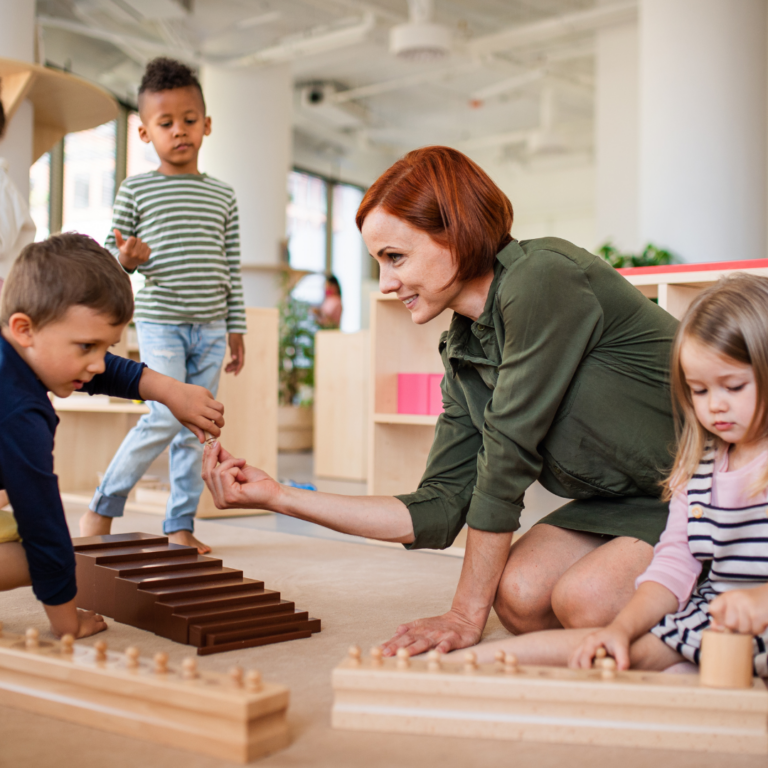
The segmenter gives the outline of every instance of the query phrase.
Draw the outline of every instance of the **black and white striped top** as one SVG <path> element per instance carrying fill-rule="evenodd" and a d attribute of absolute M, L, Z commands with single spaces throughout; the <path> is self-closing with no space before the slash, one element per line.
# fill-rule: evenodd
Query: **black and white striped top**
<path fill-rule="evenodd" d="M 717 591 L 746 586 L 745 582 L 768 582 L 768 506 L 765 502 L 732 508 L 718 506 L 712 503 L 713 472 L 715 468 L 716 452 L 713 446 L 708 447 L 687 488 L 689 514 L 688 519 L 688 539 L 691 553 L 701 561 L 711 560 L 710 580 Z"/>
<path fill-rule="evenodd" d="M 228 332 L 245 333 L 246 327 L 241 275 L 238 210 L 234 190 L 228 185 L 205 174 L 166 175 L 153 171 L 128 178 L 122 183 L 114 204 L 113 227 L 119 230 L 124 239 L 135 235 L 148 244 L 152 251 L 149 261 L 137 269 L 147 281 L 136 297 L 134 318 L 139 321 L 168 324 L 204 323 L 226 319 Z M 114 255 L 118 255 L 114 234 L 110 232 L 105 245 Z"/>

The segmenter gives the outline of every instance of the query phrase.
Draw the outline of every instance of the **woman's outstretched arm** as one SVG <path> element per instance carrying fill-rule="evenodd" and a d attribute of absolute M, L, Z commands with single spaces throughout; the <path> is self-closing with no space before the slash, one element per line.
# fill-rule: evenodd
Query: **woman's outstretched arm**
<path fill-rule="evenodd" d="M 244 460 L 233 458 L 217 441 L 205 447 L 203 463 L 203 477 L 213 496 L 216 507 L 220 509 L 265 509 L 318 524 L 336 531 L 378 540 L 405 543 L 413 543 L 414 535 L 411 517 L 406 505 L 392 496 L 349 496 L 303 490 L 282 485 L 261 470 L 247 465 Z"/>

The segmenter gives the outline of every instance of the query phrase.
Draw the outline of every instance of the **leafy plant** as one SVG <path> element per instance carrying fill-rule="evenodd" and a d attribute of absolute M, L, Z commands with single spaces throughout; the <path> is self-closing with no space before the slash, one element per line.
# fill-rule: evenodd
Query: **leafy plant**
<path fill-rule="evenodd" d="M 296 299 L 288 292 L 279 306 L 279 399 L 280 405 L 294 405 L 311 406 L 313 397 L 315 354 L 315 333 L 317 329 L 309 304 Z"/>
<path fill-rule="evenodd" d="M 615 268 L 654 266 L 668 265 L 674 263 L 676 259 L 670 251 L 658 248 L 650 242 L 640 254 L 631 254 L 621 253 L 609 240 L 597 249 L 597 253 L 605 260 Z"/>

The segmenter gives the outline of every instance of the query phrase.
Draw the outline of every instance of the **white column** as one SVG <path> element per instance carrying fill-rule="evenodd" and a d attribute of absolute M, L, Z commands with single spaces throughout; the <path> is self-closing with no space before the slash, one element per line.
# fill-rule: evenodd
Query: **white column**
<path fill-rule="evenodd" d="M 34 111 L 31 103 L 25 100 L 17 110 L 7 128 L 4 136 L 0 141 L 0 156 L 8 160 L 10 176 L 24 198 L 29 199 L 29 169 L 32 163 L 34 120 Z M 35 0 L 0 0 L 0 57 L 30 62 L 34 62 L 35 10 Z"/>
<path fill-rule="evenodd" d="M 641 246 L 638 235 L 638 31 L 637 22 L 599 30 L 596 34 L 595 86 L 596 246 L 610 241 L 623 252 L 636 252 Z"/>
<path fill-rule="evenodd" d="M 205 67 L 201 73 L 208 114 L 212 119 L 212 134 L 204 140 L 200 169 L 234 186 L 238 198 L 245 298 L 248 306 L 274 306 L 279 296 L 279 271 L 281 244 L 286 237 L 287 175 L 291 166 L 292 150 L 292 76 L 289 64 L 261 69 L 231 69 Z"/>
<path fill-rule="evenodd" d="M 765 219 L 766 207 L 766 0 L 640 0 L 640 238 L 676 252 L 686 262 L 714 261 L 766 257 Z"/>

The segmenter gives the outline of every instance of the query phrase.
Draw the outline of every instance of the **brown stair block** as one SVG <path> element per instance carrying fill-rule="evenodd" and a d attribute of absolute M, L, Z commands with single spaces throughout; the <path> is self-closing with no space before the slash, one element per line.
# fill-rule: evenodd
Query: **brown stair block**
<path fill-rule="evenodd" d="M 280 614 L 294 615 L 296 606 L 292 601 L 270 601 L 262 604 L 248 603 L 235 606 L 217 606 L 204 610 L 176 610 L 172 615 L 172 633 L 167 636 L 171 639 L 196 645 L 202 645 L 199 628 L 193 638 L 193 627 L 226 626 L 228 622 L 255 620 L 262 616 L 274 616 Z M 177 637 L 184 637 L 186 640 L 177 640 Z"/>
<path fill-rule="evenodd" d="M 220 620 L 190 624 L 189 630 L 189 644 L 200 646 L 210 644 L 205 639 L 211 634 L 218 634 L 226 632 L 244 631 L 266 627 L 273 627 L 295 621 L 308 621 L 308 616 L 307 612 L 288 611 L 282 610 L 274 611 L 280 606 L 266 606 L 267 609 L 272 608 L 271 612 L 264 612 L 260 615 L 231 620 Z"/>
<path fill-rule="evenodd" d="M 184 570 L 158 574 L 139 574 L 127 577 L 122 576 L 115 579 L 115 609 L 114 616 L 116 620 L 144 629 L 152 630 L 154 622 L 154 606 L 160 593 L 167 594 L 177 594 L 179 590 L 198 589 L 210 590 L 223 584 L 239 588 L 243 581 L 242 571 L 218 566 L 208 568 Z"/>
<path fill-rule="evenodd" d="M 242 571 L 225 567 L 220 559 L 198 555 L 196 548 L 170 544 L 167 538 L 138 533 L 110 535 L 73 540 L 77 560 L 78 607 L 96 610 L 119 621 L 151 631 L 179 642 L 198 645 L 198 653 L 212 653 L 307 637 L 320 630 L 320 620 L 309 618 L 306 612 L 296 611 L 294 603 L 282 600 L 279 592 L 265 589 L 263 582 L 243 577 Z"/>

